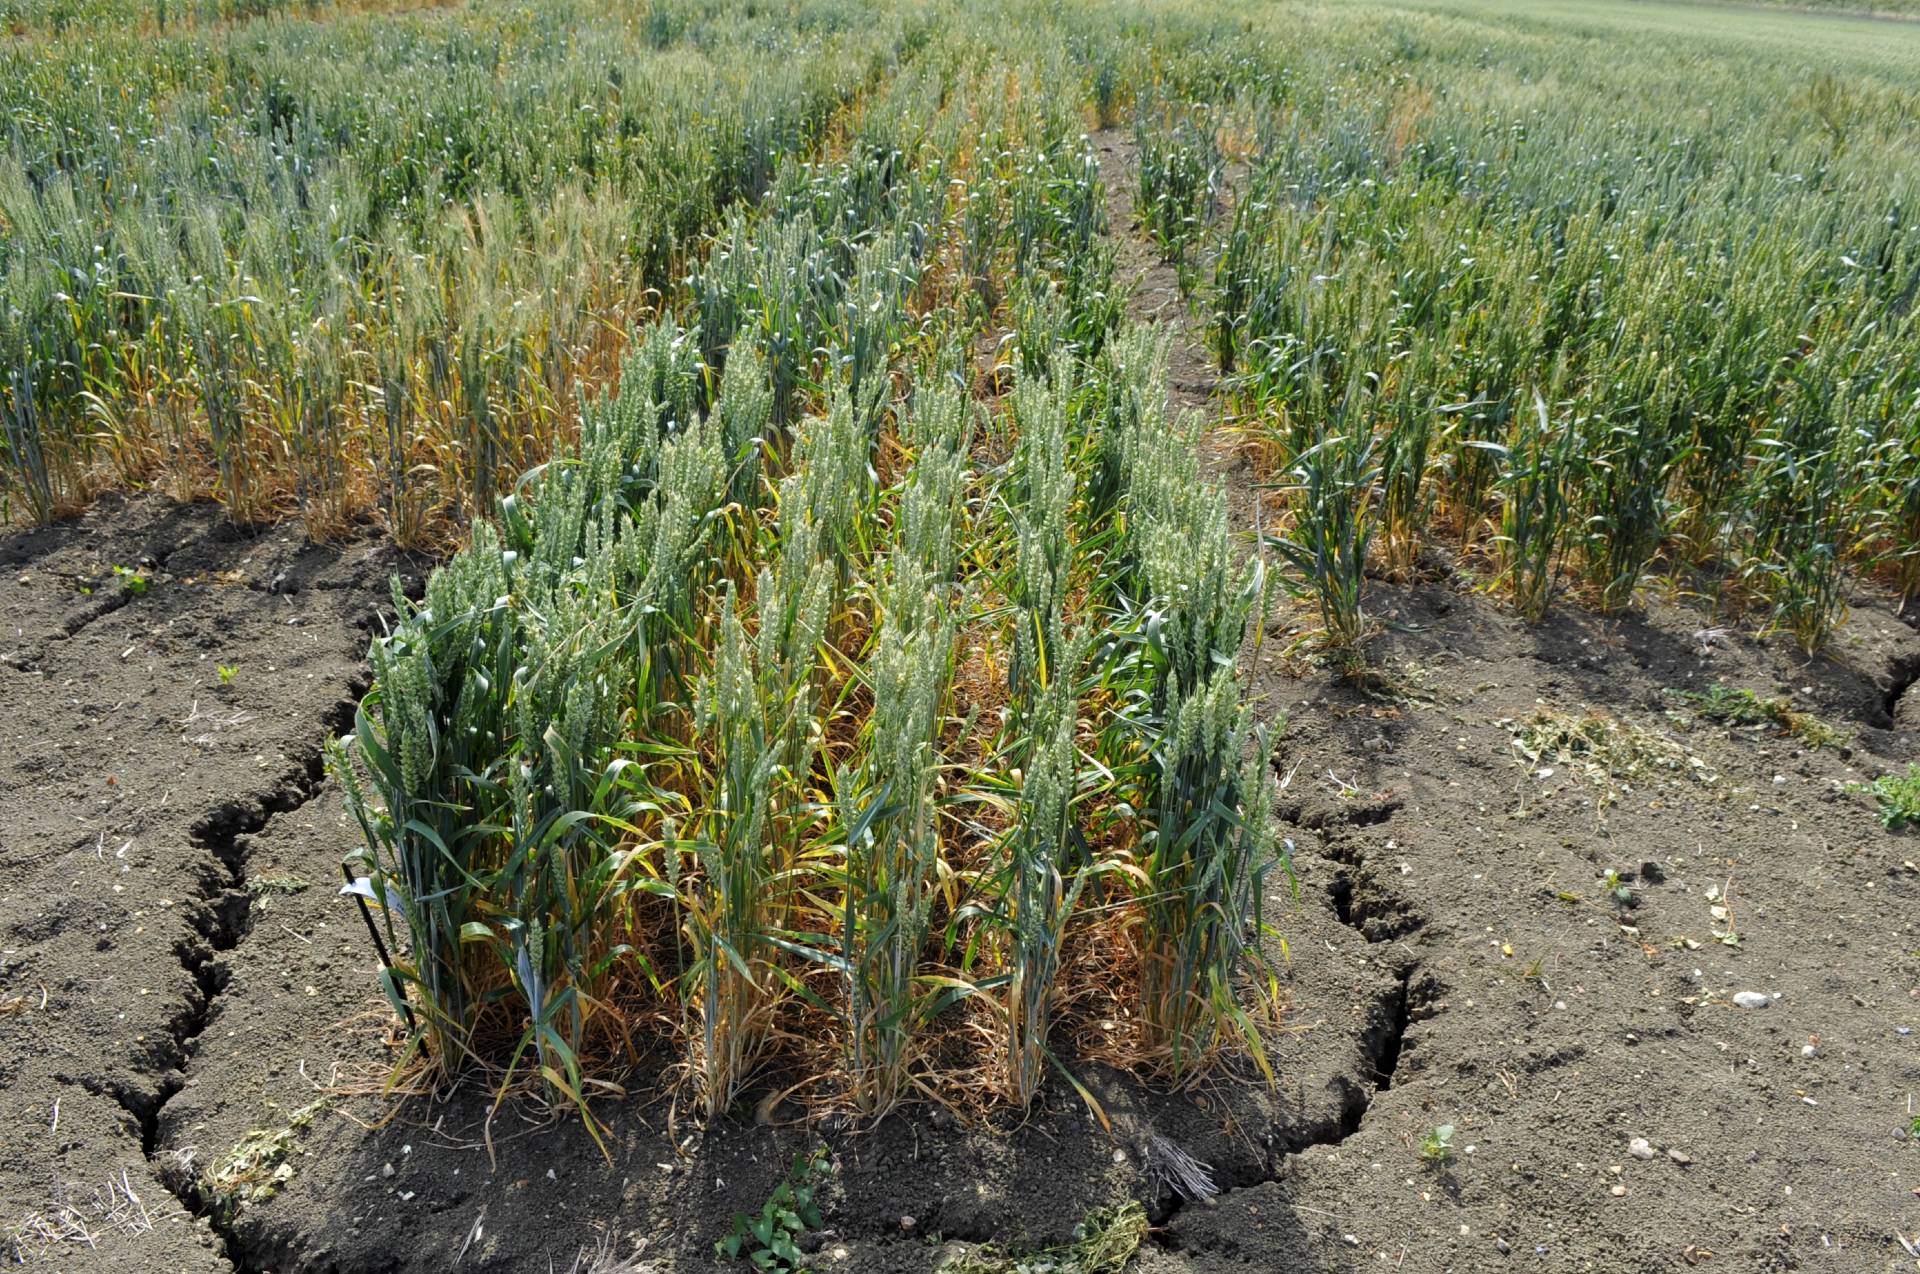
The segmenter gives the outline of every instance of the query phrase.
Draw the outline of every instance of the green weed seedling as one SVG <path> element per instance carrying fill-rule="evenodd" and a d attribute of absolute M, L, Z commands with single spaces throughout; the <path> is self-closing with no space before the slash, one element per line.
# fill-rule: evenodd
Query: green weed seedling
<path fill-rule="evenodd" d="M 151 585 L 149 580 L 139 569 L 115 565 L 112 573 L 119 579 L 124 590 L 135 597 L 144 596 Z"/>
<path fill-rule="evenodd" d="M 796 1244 L 799 1235 L 821 1226 L 823 1220 L 814 1200 L 818 1185 L 829 1172 L 826 1149 L 818 1147 L 810 1154 L 797 1155 L 787 1178 L 778 1184 L 758 1214 L 736 1213 L 732 1233 L 716 1243 L 716 1253 L 721 1259 L 748 1262 L 757 1270 L 772 1272 L 798 1272 L 805 1267 L 805 1257 Z"/>
<path fill-rule="evenodd" d="M 1419 1143 L 1419 1153 L 1423 1161 L 1433 1166 L 1444 1165 L 1451 1157 L 1455 1126 L 1442 1123 L 1425 1132 Z"/>
<path fill-rule="evenodd" d="M 1849 784 L 1849 790 L 1870 792 L 1877 799 L 1882 822 L 1890 830 L 1898 831 L 1920 825 L 1920 763 L 1909 763 L 1905 772 L 1882 775 L 1870 785 Z"/>

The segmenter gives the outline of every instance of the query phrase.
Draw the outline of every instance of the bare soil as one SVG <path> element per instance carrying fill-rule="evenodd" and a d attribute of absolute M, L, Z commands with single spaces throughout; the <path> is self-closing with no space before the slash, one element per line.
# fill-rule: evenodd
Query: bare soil
<path fill-rule="evenodd" d="M 1911 1270 L 1920 1224 L 1920 1146 L 1910 1134 L 1920 1073 L 1920 836 L 1887 832 L 1857 784 L 1917 757 L 1920 636 L 1886 598 L 1863 592 L 1829 653 L 1808 662 L 1786 642 L 1726 631 L 1700 603 L 1665 597 L 1614 621 L 1562 606 L 1539 626 L 1521 625 L 1438 550 L 1413 583 L 1374 585 L 1376 686 L 1360 691 L 1284 651 L 1311 618 L 1287 609 L 1253 651 L 1263 711 L 1284 726 L 1275 755 L 1300 889 L 1269 901 L 1286 1012 L 1273 1044 L 1277 1089 L 1228 1074 L 1196 1093 L 1168 1094 L 1093 1067 L 1083 1071 L 1114 1123 L 1109 1135 L 1062 1084 L 1024 1121 L 963 1125 L 937 1106 L 914 1107 L 870 1130 L 804 1117 L 769 1090 L 715 1129 L 676 1116 L 653 1056 L 595 1109 L 611 1128 L 604 1155 L 576 1121 L 511 1101 L 496 1111 L 481 1085 L 399 1102 L 378 1091 L 396 1056 L 360 917 L 335 893 L 339 861 L 357 842 L 318 760 L 322 741 L 346 725 L 392 574 L 419 571 L 370 540 L 333 549 L 231 531 L 209 508 L 110 500 L 76 523 L 0 539 L 0 683 L 9 693 L 0 792 L 0 1220 L 21 1231 L 6 1256 L 65 1271 L 561 1270 L 602 1252 L 647 1272 L 711 1268 L 713 1242 L 811 1146 L 831 1149 L 819 1270 L 926 1271 L 972 1243 L 1058 1243 L 1090 1208 L 1133 1195 L 1157 1222 L 1138 1267 L 1149 1274 L 1266 1270 Z M 1137 309 L 1175 325 L 1174 402 L 1209 411 L 1215 384 L 1172 275 L 1131 231 L 1128 141 L 1100 134 L 1125 282 Z M 1842 746 L 1676 719 L 1669 691 L 1716 683 L 1788 697 L 1850 736 Z M 1655 760 L 1638 774 L 1515 750 L 1516 722 L 1600 710 Z M 1148 1135 L 1165 1136 L 1212 1165 L 1220 1196 L 1184 1204 L 1140 1171 Z M 1217 439 L 1208 456 L 1250 525 L 1259 495 L 1245 463 Z M 254 1188 L 252 1200 L 218 1206 L 199 1185 L 212 1173 Z M 1445 1159 L 1423 1158 L 1420 1140 L 1440 1124 L 1455 1128 Z M 1767 1008 L 1735 1007 L 1739 991 L 1764 993 Z M 112 567 L 140 569 L 138 593 Z"/>
<path fill-rule="evenodd" d="M 154 1172 L 174 1096 L 191 1082 L 252 927 L 266 919 L 262 881 L 318 899 L 332 893 L 334 847 L 276 869 L 251 854 L 247 838 L 264 824 L 314 818 L 323 742 L 346 723 L 365 676 L 365 646 L 391 579 L 410 565 L 371 541 L 334 548 L 306 545 L 290 527 L 255 536 L 231 529 L 214 509 L 148 498 L 106 500 L 75 522 L 0 539 L 0 679 L 7 707 L 0 775 L 0 1223 L 23 1231 L 0 1253 L 45 1258 L 52 1268 L 227 1269 L 205 1224 L 189 1224 Z M 298 1009 L 282 1019 L 283 1036 L 304 1031 L 310 1019 Z M 358 978 L 359 950 L 333 974 Z"/>

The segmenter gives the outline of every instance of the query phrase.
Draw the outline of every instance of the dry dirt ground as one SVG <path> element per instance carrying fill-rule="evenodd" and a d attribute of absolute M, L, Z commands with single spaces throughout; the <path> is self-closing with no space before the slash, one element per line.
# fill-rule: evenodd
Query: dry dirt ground
<path fill-rule="evenodd" d="M 578 1124 L 470 1089 L 397 1103 L 377 1092 L 394 1058 L 360 917 L 335 892 L 339 860 L 357 841 L 318 762 L 321 742 L 345 723 L 392 574 L 418 570 L 372 544 L 308 548 L 290 531 L 245 538 L 206 510 L 145 499 L 107 502 L 73 524 L 0 540 L 0 684 L 9 694 L 0 767 L 0 1139 L 0 1256 L 57 1271 L 374 1271 L 712 1268 L 712 1242 L 811 1146 L 830 1148 L 819 1271 L 930 1271 L 978 1242 L 1030 1247 L 1063 1240 L 1090 1208 L 1131 1193 L 1157 1222 L 1137 1266 L 1145 1274 L 1286 1270 L 1914 1270 L 1920 1241 L 1920 836 L 1886 832 L 1858 784 L 1920 756 L 1920 634 L 1884 597 L 1862 594 L 1829 653 L 1809 663 L 1784 642 L 1725 632 L 1699 604 L 1667 597 L 1611 622 L 1564 605 L 1538 627 L 1519 624 L 1439 551 L 1414 583 L 1374 585 L 1376 687 L 1363 692 L 1284 652 L 1308 617 L 1278 614 L 1255 652 L 1256 692 L 1281 731 L 1274 756 L 1300 887 L 1269 902 L 1287 1011 L 1273 1044 L 1277 1089 L 1225 1078 L 1197 1094 L 1160 1094 L 1092 1068 L 1085 1075 L 1115 1122 L 1110 1135 L 1062 1088 L 1024 1122 L 961 1126 L 938 1108 L 915 1108 L 870 1130 L 802 1120 L 772 1093 L 713 1130 L 678 1117 L 654 1080 L 667 1058 L 643 1059 L 623 1101 L 603 1101 L 604 1155 Z M 1136 311 L 1176 326 L 1170 385 L 1176 404 L 1206 409 L 1214 386 L 1168 269 L 1130 233 L 1130 145 L 1100 134 L 1121 266 Z M 1718 684 L 1786 697 L 1848 736 L 1837 746 L 1690 719 L 1670 692 Z M 1530 718 L 1592 708 L 1643 768 L 1519 750 Z M 1150 1135 L 1165 1136 L 1212 1164 L 1220 1196 L 1184 1204 L 1140 1170 Z M 1245 463 L 1220 444 L 1208 452 L 1246 524 L 1258 497 Z M 1448 1156 L 1422 1157 L 1420 1141 L 1442 1124 L 1454 1129 Z"/>
<path fill-rule="evenodd" d="M 44 1259 L 50 1268 L 224 1270 L 226 1263 L 154 1175 L 167 1109 L 198 1059 L 252 928 L 272 924 L 270 900 L 279 889 L 328 894 L 334 849 L 277 867 L 257 860 L 247 838 L 272 819 L 278 826 L 316 817 L 322 740 L 345 722 L 363 682 L 368 633 L 393 576 L 408 565 L 371 543 L 334 549 L 305 545 L 291 528 L 251 537 L 228 528 L 212 509 L 151 499 L 108 499 L 73 523 L 0 540 L 0 847 L 0 1199 L 6 1204 L 0 1257 Z M 339 972 L 358 979 L 358 950 Z"/>

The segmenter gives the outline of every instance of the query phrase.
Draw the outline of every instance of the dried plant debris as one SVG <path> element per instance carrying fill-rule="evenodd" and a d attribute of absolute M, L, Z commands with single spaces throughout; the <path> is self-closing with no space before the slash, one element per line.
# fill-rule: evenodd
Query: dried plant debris
<path fill-rule="evenodd" d="M 1687 780 L 1711 786 L 1719 779 L 1706 760 L 1672 738 L 1589 706 L 1574 714 L 1543 707 L 1523 720 L 1506 719 L 1500 723 L 1510 731 L 1513 751 L 1547 778 L 1554 767 L 1565 767 L 1589 781 L 1611 801 L 1638 783 Z"/>
<path fill-rule="evenodd" d="M 253 1129 L 208 1172 L 204 1184 L 217 1210 L 229 1215 L 244 1204 L 257 1204 L 271 1198 L 294 1174 L 294 1167 L 286 1161 L 299 1133 L 332 1103 L 332 1097 L 323 1097 L 293 1112 L 286 1125 L 273 1129 Z"/>
<path fill-rule="evenodd" d="M 82 1199 L 71 1199 L 28 1215 L 4 1227 L 4 1243 L 8 1264 L 24 1264 L 39 1259 L 61 1260 L 60 1253 L 72 1249 L 96 1249 L 104 1236 L 112 1231 L 135 1237 L 153 1232 L 156 1216 L 135 1188 L 125 1169 Z"/>
<path fill-rule="evenodd" d="M 1220 1193 L 1211 1175 L 1211 1166 L 1200 1161 L 1175 1142 L 1156 1132 L 1149 1132 L 1141 1145 L 1142 1171 L 1149 1184 L 1150 1191 L 1156 1196 L 1169 1192 L 1189 1202 L 1204 1202 Z"/>

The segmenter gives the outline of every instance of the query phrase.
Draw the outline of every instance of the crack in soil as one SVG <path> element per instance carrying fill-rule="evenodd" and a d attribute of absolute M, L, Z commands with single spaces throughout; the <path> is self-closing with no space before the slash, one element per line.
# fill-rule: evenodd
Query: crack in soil
<path fill-rule="evenodd" d="M 1897 719 L 1897 710 L 1903 697 L 1920 678 L 1920 656 L 1894 660 L 1891 682 L 1883 697 L 1881 709 L 1887 722 L 1887 728 L 1892 728 Z"/>
<path fill-rule="evenodd" d="M 199 886 L 192 923 L 198 939 L 181 941 L 175 952 L 199 993 L 172 1022 L 170 1060 L 177 1073 L 164 1076 L 151 1094 L 116 1084 L 107 1093 L 134 1119 L 139 1131 L 142 1152 L 155 1176 L 191 1215 L 206 1220 L 220 1241 L 222 1254 L 238 1274 L 247 1274 L 255 1268 L 236 1230 L 223 1218 L 199 1180 L 188 1157 L 158 1149 L 159 1118 L 167 1103 L 185 1087 L 186 1071 L 198 1041 L 212 1021 L 214 1002 L 230 983 L 231 972 L 218 956 L 236 949 L 252 928 L 253 912 L 246 864 L 250 849 L 243 839 L 264 829 L 274 817 L 297 811 L 320 795 L 324 776 L 324 752 L 320 743 L 265 792 L 221 802 L 195 822 L 190 834 L 193 843 L 205 850 L 220 868 Z M 364 674 L 342 698 L 321 715 L 325 741 L 350 727 L 356 706 L 368 686 Z"/>
<path fill-rule="evenodd" d="M 148 578 L 165 570 L 168 562 L 180 546 L 176 545 L 163 552 L 141 554 L 132 571 L 144 579 L 138 591 L 124 584 L 105 598 L 98 598 L 78 615 L 67 620 L 61 626 L 64 637 L 69 640 L 94 623 L 124 608 L 144 594 L 151 585 Z"/>
<path fill-rule="evenodd" d="M 1393 986 L 1377 998 L 1372 1006 L 1372 1022 L 1360 1041 L 1361 1074 L 1371 1078 L 1371 1089 L 1342 1075 L 1332 1081 L 1341 1088 L 1339 1112 L 1333 1119 L 1280 1132 L 1274 1142 L 1275 1155 L 1263 1173 L 1228 1184 L 1211 1197 L 1215 1201 L 1235 1192 L 1277 1182 L 1284 1176 L 1288 1160 L 1318 1146 L 1338 1146 L 1360 1131 L 1377 1095 L 1390 1090 L 1396 1083 L 1411 1023 L 1426 1012 L 1433 1000 L 1433 988 L 1413 982 L 1422 965 L 1417 959 L 1406 959 L 1395 969 Z M 1165 1229 L 1190 1201 L 1174 1192 L 1165 1207 L 1153 1210 L 1154 1242 L 1171 1251 L 1177 1246 Z M 1376 939 L 1343 914 L 1339 918 L 1375 945 L 1390 939 Z"/>
<path fill-rule="evenodd" d="M 1309 806 L 1302 799 L 1276 801 L 1275 815 L 1296 828 L 1323 833 L 1333 828 L 1378 826 L 1388 821 L 1403 805 L 1397 797 L 1385 797 L 1378 799 L 1350 799 L 1333 806 Z M 1357 857 L 1343 857 L 1340 850 L 1330 843 L 1328 852 L 1338 860 L 1350 866 L 1360 865 Z"/>
<path fill-rule="evenodd" d="M 77 612 L 60 623 L 58 641 L 70 641 L 94 624 L 124 609 L 145 593 L 144 587 L 139 593 L 123 584 L 112 591 L 98 591 L 90 595 L 88 603 Z M 33 673 L 40 671 L 40 663 L 47 650 L 47 640 L 42 640 L 31 646 L 0 654 L 0 662 L 23 672 Z M 159 574 L 178 546 L 160 554 L 142 554 L 136 571 L 143 575 Z M 90 587 L 93 579 L 69 573 L 51 572 L 50 577 L 64 582 L 77 589 Z M 112 577 L 98 586 L 102 590 L 107 590 Z"/>
<path fill-rule="evenodd" d="M 1384 1000 L 1387 1010 L 1387 1020 L 1379 1042 L 1371 1054 L 1376 1093 L 1391 1090 L 1397 1074 L 1407 1031 L 1412 1021 L 1411 978 L 1418 966 L 1418 962 L 1409 962 L 1397 973 L 1397 986 Z M 1359 1130 L 1357 1121 L 1352 1131 Z"/>
<path fill-rule="evenodd" d="M 1343 838 L 1330 838 L 1323 841 L 1323 855 L 1339 866 L 1327 892 L 1327 902 L 1339 921 L 1359 934 L 1371 947 L 1392 944 L 1424 926 L 1426 919 L 1415 907 L 1378 883 L 1365 851 Z M 1381 1018 L 1362 1040 L 1362 1060 L 1373 1076 L 1375 1093 L 1390 1090 L 1396 1078 L 1408 1029 L 1417 1012 L 1426 1008 L 1434 998 L 1430 987 L 1415 988 L 1412 980 L 1421 967 L 1419 959 L 1410 956 L 1393 961 L 1395 985 L 1376 1002 L 1375 1011 Z M 1386 821 L 1399 806 L 1398 801 L 1387 801 L 1361 812 L 1367 817 L 1347 820 L 1351 825 L 1371 825 Z M 1283 808 L 1276 813 L 1298 829 L 1317 830 L 1326 823 Z M 1349 1125 L 1332 1144 L 1359 1130 L 1359 1118 L 1350 1115 Z"/>
<path fill-rule="evenodd" d="M 1360 1041 L 1361 1075 L 1371 1077 L 1371 1088 L 1344 1075 L 1333 1078 L 1340 1090 L 1340 1107 L 1335 1117 L 1302 1127 L 1276 1129 L 1272 1156 L 1263 1172 L 1227 1183 L 1210 1198 L 1213 1202 L 1236 1192 L 1278 1182 L 1285 1175 L 1287 1161 L 1317 1146 L 1338 1146 L 1360 1131 L 1377 1095 L 1394 1087 L 1411 1023 L 1427 1002 L 1428 991 L 1414 986 L 1413 979 L 1420 968 L 1418 960 L 1409 960 L 1397 970 L 1392 988 L 1377 998 L 1372 1007 L 1373 1021 Z M 1170 1251 L 1176 1246 L 1165 1229 L 1191 1201 L 1169 1190 L 1165 1204 L 1150 1209 L 1154 1242 Z"/>
<path fill-rule="evenodd" d="M 1422 929 L 1428 919 L 1414 906 L 1381 883 L 1363 850 L 1343 838 L 1331 837 L 1323 839 L 1323 855 L 1338 865 L 1327 895 L 1337 918 L 1372 944 L 1394 942 Z M 1396 801 L 1383 812 L 1361 811 L 1367 816 L 1347 821 L 1350 826 L 1374 825 L 1390 817 Z M 1325 826 L 1324 821 L 1315 822 L 1312 815 L 1293 819 L 1283 809 L 1278 815 L 1295 826 L 1317 830 Z"/>
<path fill-rule="evenodd" d="M 1341 1075 L 1334 1080 L 1341 1090 L 1337 1116 L 1309 1126 L 1275 1130 L 1272 1157 L 1256 1179 L 1229 1183 L 1215 1197 L 1280 1180 L 1288 1159 L 1316 1146 L 1335 1146 L 1359 1132 L 1377 1094 L 1391 1089 L 1397 1077 L 1411 1021 L 1432 1002 L 1431 987 L 1414 985 L 1421 965 L 1416 958 L 1394 960 L 1393 985 L 1370 1006 L 1370 1022 L 1360 1041 L 1360 1081 Z M 1335 916 L 1373 946 L 1393 942 L 1422 927 L 1426 920 L 1412 905 L 1378 885 L 1359 848 L 1323 834 L 1328 828 L 1373 826 L 1387 822 L 1402 807 L 1399 799 L 1383 798 L 1308 810 L 1298 801 L 1283 802 L 1275 814 L 1297 829 L 1321 833 L 1328 858 L 1341 865 L 1325 899 Z M 1132 145 L 1116 131 L 1103 131 L 1096 154 L 1106 192 L 1109 237 L 1124 233 L 1138 245 L 1130 191 L 1107 180 L 1109 160 L 1117 160 L 1124 173 Z M 1160 322 L 1178 339 L 1199 349 L 1185 305 L 1153 304 L 1146 293 L 1147 271 L 1141 270 L 1131 281 L 1129 309 L 1134 316 Z M 1172 1246 L 1163 1228 L 1188 1204 L 1184 1196 L 1169 1191 L 1166 1207 L 1154 1209 L 1155 1243 Z M 1211 394 L 1212 385 L 1176 384 L 1174 388 L 1197 398 Z M 1158 258 L 1149 244 L 1144 246 L 1149 262 Z"/>
<path fill-rule="evenodd" d="M 137 594 L 123 586 L 103 597 L 97 596 L 77 614 L 62 622 L 61 631 L 64 637 L 70 640 L 92 624 L 122 609 L 132 602 Z"/>

